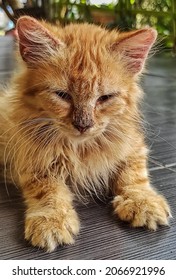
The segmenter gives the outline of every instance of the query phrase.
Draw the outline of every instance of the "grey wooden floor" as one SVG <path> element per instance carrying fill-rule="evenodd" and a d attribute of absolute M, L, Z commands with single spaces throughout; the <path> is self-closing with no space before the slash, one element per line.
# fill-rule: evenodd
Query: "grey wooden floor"
<path fill-rule="evenodd" d="M 146 92 L 146 97 L 142 105 L 144 113 L 146 116 L 146 136 L 151 149 L 150 166 L 150 171 L 153 183 L 159 191 L 165 195 L 171 205 L 173 218 L 170 222 L 170 227 L 161 227 L 155 232 L 150 232 L 143 229 L 132 229 L 126 224 L 118 220 L 113 216 L 110 202 L 92 202 L 88 205 L 77 205 L 77 209 L 81 220 L 82 226 L 80 233 L 74 245 L 70 246 L 59 247 L 55 252 L 48 254 L 36 248 L 31 247 L 23 238 L 23 219 L 24 207 L 20 194 L 14 186 L 8 186 L 9 196 L 8 196 L 2 178 L 0 186 L 0 259 L 123 259 L 176 259 L 176 171 L 176 59 L 169 57 L 162 57 L 153 57 L 150 62 L 149 67 L 149 73 L 143 77 L 142 84 Z M 13 54 L 12 55 L 13 48 L 11 39 L 0 37 L 0 78 L 1 84 L 7 83 L 12 71 L 14 67 Z"/>

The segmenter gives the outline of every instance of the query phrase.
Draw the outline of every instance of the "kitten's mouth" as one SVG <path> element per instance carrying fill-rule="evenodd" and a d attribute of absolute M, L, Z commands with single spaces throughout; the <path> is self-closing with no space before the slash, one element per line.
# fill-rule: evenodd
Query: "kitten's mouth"
<path fill-rule="evenodd" d="M 92 127 L 91 128 L 81 131 L 79 131 L 75 129 L 71 131 L 70 136 L 74 139 L 78 141 L 87 141 L 101 135 L 102 134 L 104 130 Z"/>
<path fill-rule="evenodd" d="M 84 131 L 83 129 L 83 131 L 79 131 L 76 129 L 70 129 L 66 131 L 64 131 L 65 136 L 68 138 L 72 139 L 74 141 L 82 142 L 87 141 L 97 136 L 98 133 L 91 128 Z"/>
<path fill-rule="evenodd" d="M 85 141 L 101 135 L 104 131 L 105 129 L 104 125 L 102 125 L 99 127 L 95 127 L 95 126 L 87 128 L 80 128 L 78 129 L 74 126 L 71 125 L 67 126 L 63 126 L 62 128 L 62 132 L 66 138 L 69 138 L 78 141 Z"/>
<path fill-rule="evenodd" d="M 92 136 L 92 132 L 91 134 L 90 130 L 78 130 L 74 129 L 73 135 L 76 137 L 80 137 L 83 138 L 88 136 Z"/>

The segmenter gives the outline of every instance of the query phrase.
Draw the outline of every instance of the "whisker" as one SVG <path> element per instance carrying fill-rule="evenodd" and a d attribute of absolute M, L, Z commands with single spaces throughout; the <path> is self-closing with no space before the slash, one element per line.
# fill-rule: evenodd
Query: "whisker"
<path fill-rule="evenodd" d="M 176 170 L 171 168 L 172 167 L 176 167 L 176 163 L 169 164 L 165 164 L 161 163 L 160 162 L 153 159 L 154 158 L 149 157 L 149 161 L 157 165 L 157 167 L 150 168 L 150 171 L 152 171 L 160 169 L 166 169 L 175 173 L 176 173 Z"/>
<path fill-rule="evenodd" d="M 13 141 L 14 138 L 20 133 L 25 131 L 25 133 L 26 133 L 32 129 L 31 126 L 33 124 L 40 123 L 40 125 L 39 127 L 35 127 L 33 132 L 30 137 L 31 140 L 35 131 L 36 130 L 40 128 L 40 130 L 43 125 L 42 121 L 47 121 L 52 122 L 50 121 L 54 119 L 48 118 L 37 118 L 39 119 L 26 120 L 20 123 L 20 125 L 24 125 L 18 130 L 17 130 L 9 140 L 6 145 L 4 152 L 4 175 L 5 185 L 7 189 L 7 182 L 6 178 L 7 170 L 7 165 L 8 159 L 10 156 L 10 152 L 11 154 L 13 150 L 13 155 L 10 162 L 10 172 L 13 183 L 16 185 L 14 179 L 13 181 L 12 171 L 11 173 L 12 167 L 12 163 L 16 153 L 17 153 L 20 148 L 20 147 L 15 151 L 17 144 L 18 146 L 18 140 L 15 144 L 11 149 L 10 148 L 7 154 L 7 150 Z M 20 136 L 20 140 L 22 143 L 21 147 L 23 144 L 24 146 L 23 139 L 25 138 L 23 135 L 22 139 Z M 18 127 L 19 125 L 19 124 L 15 126 Z M 9 131 L 11 128 L 7 130 Z M 5 134 L 7 132 L 6 130 Z M 14 127 L 13 128 L 14 130 Z M 8 190 L 7 191 L 8 193 Z"/>

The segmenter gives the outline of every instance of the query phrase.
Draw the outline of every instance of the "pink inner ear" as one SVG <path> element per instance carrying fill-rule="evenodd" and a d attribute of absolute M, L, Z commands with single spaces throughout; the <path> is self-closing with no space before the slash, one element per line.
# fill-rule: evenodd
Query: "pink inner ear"
<path fill-rule="evenodd" d="M 157 32 L 155 30 L 151 29 L 144 29 L 132 33 L 128 36 L 120 40 L 116 46 L 117 50 L 120 51 L 125 59 L 128 69 L 135 74 L 140 72 L 142 69 L 148 54 L 152 46 L 155 41 L 157 36 Z"/>
<path fill-rule="evenodd" d="M 45 27 L 36 20 L 28 16 L 24 16 L 19 19 L 17 23 L 17 28 L 19 39 L 19 46 L 21 55 L 23 59 L 27 62 L 33 62 L 43 57 L 42 56 L 42 55 L 46 54 L 48 49 L 55 48 L 56 48 L 56 46 L 60 44 L 60 41 L 54 38 Z"/>

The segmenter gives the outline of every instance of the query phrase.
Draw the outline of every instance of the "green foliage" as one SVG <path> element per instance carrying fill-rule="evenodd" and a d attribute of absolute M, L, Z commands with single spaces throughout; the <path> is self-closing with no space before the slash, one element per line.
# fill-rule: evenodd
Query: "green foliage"
<path fill-rule="evenodd" d="M 51 9 L 52 11 L 50 19 L 55 22 L 59 21 L 60 23 L 65 24 L 76 21 L 81 22 L 87 21 L 88 22 L 102 23 L 106 25 L 110 28 L 118 27 L 124 30 L 130 30 L 134 28 L 139 28 L 147 26 L 151 26 L 157 29 L 160 35 L 166 38 L 165 42 L 167 47 L 173 46 L 176 41 L 176 0 L 116 0 L 116 3 L 112 1 L 109 5 L 90 5 L 90 0 L 52 0 L 52 5 Z"/>

